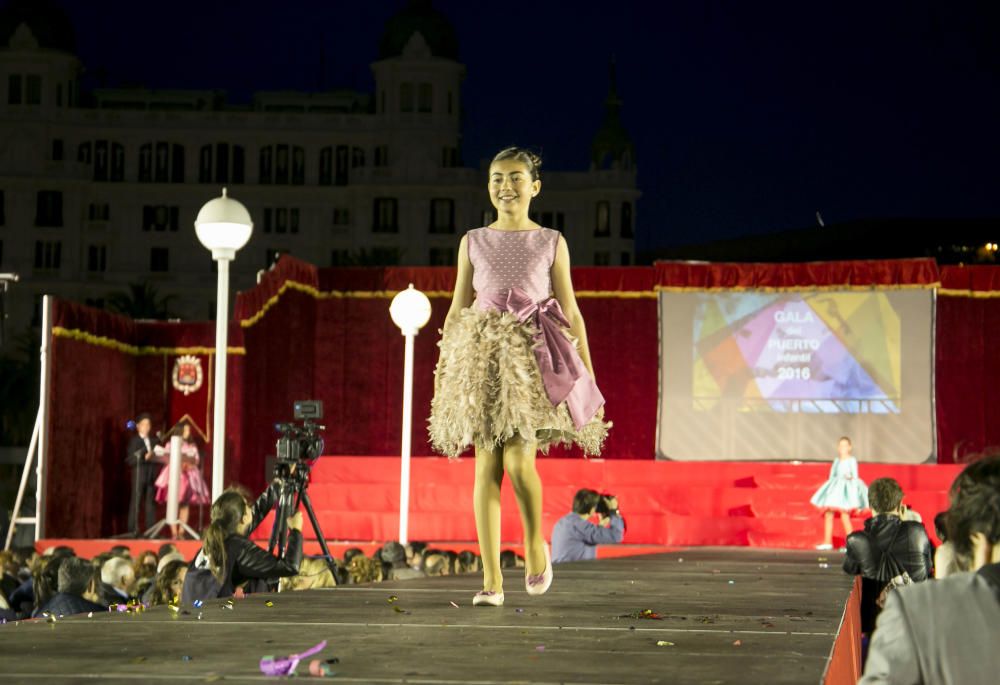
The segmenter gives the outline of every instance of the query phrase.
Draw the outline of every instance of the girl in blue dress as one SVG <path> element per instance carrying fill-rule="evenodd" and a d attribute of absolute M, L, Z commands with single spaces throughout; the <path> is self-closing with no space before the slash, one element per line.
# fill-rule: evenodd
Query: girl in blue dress
<path fill-rule="evenodd" d="M 850 438 L 843 436 L 838 443 L 838 458 L 833 461 L 828 479 L 811 498 L 810 503 L 824 511 L 824 542 L 817 549 L 832 550 L 832 535 L 834 512 L 839 512 L 846 538 L 852 531 L 850 516 L 852 511 L 864 510 L 869 508 L 866 484 L 858 476 L 858 462 L 852 454 L 852 444 Z"/>

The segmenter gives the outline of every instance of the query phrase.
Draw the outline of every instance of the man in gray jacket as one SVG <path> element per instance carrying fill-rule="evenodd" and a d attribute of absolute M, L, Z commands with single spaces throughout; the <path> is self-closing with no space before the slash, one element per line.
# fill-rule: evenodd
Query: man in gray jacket
<path fill-rule="evenodd" d="M 1000 456 L 982 459 L 968 466 L 952 484 L 951 503 L 946 522 L 949 543 L 953 545 L 956 565 L 963 571 L 936 581 L 905 586 L 891 592 L 885 607 L 879 616 L 860 685 L 888 684 L 911 685 L 996 683 L 1000 669 L 1000 570 Z"/>

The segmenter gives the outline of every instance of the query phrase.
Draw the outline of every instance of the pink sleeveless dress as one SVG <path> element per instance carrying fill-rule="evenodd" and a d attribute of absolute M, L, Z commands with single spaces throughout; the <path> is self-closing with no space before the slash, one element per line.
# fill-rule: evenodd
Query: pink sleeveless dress
<path fill-rule="evenodd" d="M 476 299 L 442 335 L 429 423 L 430 440 L 435 450 L 454 459 L 471 445 L 489 449 L 516 435 L 536 441 L 543 452 L 556 443 L 579 445 L 587 456 L 599 455 L 611 424 L 596 416 L 605 400 L 582 362 L 558 301 L 552 295 L 551 271 L 560 233 L 548 228 L 520 231 L 505 231 L 484 227 L 467 232 L 467 244 Z"/>

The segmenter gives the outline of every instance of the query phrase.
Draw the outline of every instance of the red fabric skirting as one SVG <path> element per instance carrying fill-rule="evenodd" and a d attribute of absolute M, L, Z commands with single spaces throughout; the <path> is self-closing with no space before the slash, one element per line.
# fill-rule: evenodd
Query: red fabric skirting
<path fill-rule="evenodd" d="M 823 685 L 854 685 L 862 675 L 861 650 L 860 602 L 861 594 L 861 581 L 858 575 L 846 603 L 842 623 L 833 647 L 830 660 L 823 681 Z"/>
<path fill-rule="evenodd" d="M 662 288 L 723 289 L 804 288 L 855 287 L 934 286 L 940 281 L 937 263 L 932 259 L 905 259 L 901 260 L 867 260 L 777 264 L 767 263 L 717 263 L 659 262 L 655 264 L 657 285 Z"/>

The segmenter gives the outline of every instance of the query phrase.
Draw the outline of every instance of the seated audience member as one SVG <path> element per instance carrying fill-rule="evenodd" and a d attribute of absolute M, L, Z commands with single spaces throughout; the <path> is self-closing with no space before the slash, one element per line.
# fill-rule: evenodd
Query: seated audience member
<path fill-rule="evenodd" d="M 382 564 L 377 560 L 367 557 L 363 554 L 357 554 L 352 557 L 348 566 L 348 570 L 352 584 L 360 584 L 374 582 L 378 582 L 382 580 Z"/>
<path fill-rule="evenodd" d="M 174 543 L 163 543 L 159 548 L 157 553 L 157 557 L 160 561 L 167 555 L 172 553 L 176 553 L 179 551 L 177 547 Z"/>
<path fill-rule="evenodd" d="M 157 574 L 158 562 L 156 555 L 150 551 L 142 553 L 135 558 L 133 564 L 133 570 L 136 580 L 135 594 L 139 597 L 145 597 L 147 593 L 151 594 L 154 588 Z"/>
<path fill-rule="evenodd" d="M 110 556 L 118 557 L 130 560 L 132 558 L 130 548 L 126 545 L 115 545 L 109 550 Z"/>
<path fill-rule="evenodd" d="M 58 593 L 58 575 L 59 569 L 64 561 L 73 557 L 55 554 L 47 557 L 43 555 L 33 572 L 33 605 L 30 613 L 32 617 L 40 615 L 42 607 Z"/>
<path fill-rule="evenodd" d="M 615 497 L 605 498 L 592 489 L 581 489 L 576 493 L 573 503 L 573 511 L 556 522 L 552 535 L 552 564 L 584 560 L 592 560 L 596 558 L 596 546 L 600 544 L 621 543 L 624 533 L 624 522 L 618 511 L 618 503 Z M 600 520 L 600 525 L 596 525 L 589 520 L 598 510 L 600 503 L 607 513 Z"/>
<path fill-rule="evenodd" d="M 269 590 L 269 581 L 276 583 L 279 578 L 297 575 L 302 557 L 302 515 L 300 511 L 287 519 L 288 531 L 284 558 L 278 558 L 246 537 L 256 528 L 271 509 L 277 497 L 280 480 L 275 479 L 254 503 L 250 504 L 242 490 L 230 488 L 218 497 L 211 507 L 211 522 L 203 534 L 204 543 L 185 578 L 182 602 L 186 605 L 198 600 L 233 596 L 238 587 L 245 592 L 261 592 Z"/>
<path fill-rule="evenodd" d="M 152 595 L 147 599 L 150 606 L 177 604 L 180 600 L 183 590 L 184 582 L 188 568 L 187 562 L 178 553 L 175 557 L 169 554 L 162 560 L 168 562 L 161 566 L 155 580 Z"/>
<path fill-rule="evenodd" d="M 946 521 L 948 543 L 952 545 L 957 568 L 961 571 L 933 583 L 919 583 L 897 589 L 889 593 L 885 607 L 878 618 L 860 685 L 887 683 L 911 683 L 925 685 L 944 683 L 979 683 L 996 682 L 996 674 L 1000 673 L 1000 564 L 1000 457 L 987 457 L 968 465 L 956 479 L 951 488 L 951 504 Z"/>
<path fill-rule="evenodd" d="M 427 547 L 426 542 L 412 541 L 405 546 L 406 550 L 406 561 L 409 566 L 416 569 L 420 569 L 421 567 L 423 554 Z"/>
<path fill-rule="evenodd" d="M 278 591 L 293 591 L 336 587 L 338 583 L 329 565 L 324 557 L 306 557 L 302 561 L 297 575 L 280 579 Z"/>
<path fill-rule="evenodd" d="M 352 559 L 356 556 L 361 555 L 365 555 L 362 549 L 356 547 L 352 547 L 345 549 L 343 557 L 343 562 L 345 566 L 349 566 Z"/>
<path fill-rule="evenodd" d="M 514 550 L 503 550 L 500 555 L 500 564 L 502 569 L 515 568 L 524 568 L 524 558 L 513 551 Z"/>
<path fill-rule="evenodd" d="M 425 574 L 420 570 L 412 568 L 406 563 L 406 552 L 404 547 L 398 542 L 393 541 L 386 544 L 382 549 L 380 553 L 381 560 L 388 571 L 385 575 L 387 580 L 405 580 L 424 577 Z"/>
<path fill-rule="evenodd" d="M 2 596 L 5 602 L 9 602 L 12 594 L 22 583 L 18 576 L 19 568 L 13 552 L 9 551 L 4 551 L 0 553 L 0 596 Z"/>
<path fill-rule="evenodd" d="M 469 550 L 464 550 L 458 554 L 458 565 L 459 573 L 470 573 L 477 572 L 482 570 L 482 562 L 480 556 Z"/>
<path fill-rule="evenodd" d="M 453 553 L 444 550 L 430 549 L 425 552 L 424 557 L 424 566 L 423 570 L 426 576 L 436 576 L 451 575 L 456 572 Z"/>
<path fill-rule="evenodd" d="M 101 566 L 101 580 L 102 586 L 99 591 L 100 602 L 108 606 L 115 604 L 125 604 L 135 597 L 136 579 L 132 565 L 127 559 L 120 557 L 112 557 Z"/>
<path fill-rule="evenodd" d="M 42 606 L 39 613 L 52 615 L 58 617 L 84 613 L 105 611 L 108 607 L 97 602 L 97 581 L 93 566 L 89 561 L 75 557 L 62 559 L 58 569 L 58 592 Z"/>
<path fill-rule="evenodd" d="M 881 478 L 872 482 L 868 491 L 870 507 L 874 515 L 865 521 L 864 530 L 850 533 L 847 539 L 843 570 L 850 575 L 862 575 L 861 623 L 862 633 L 870 633 L 874 626 L 878 612 L 877 599 L 894 575 L 884 569 L 883 557 L 888 554 L 905 570 L 913 581 L 920 582 L 933 577 L 932 546 L 922 523 L 901 520 L 903 492 L 897 481 L 891 478 Z"/>

